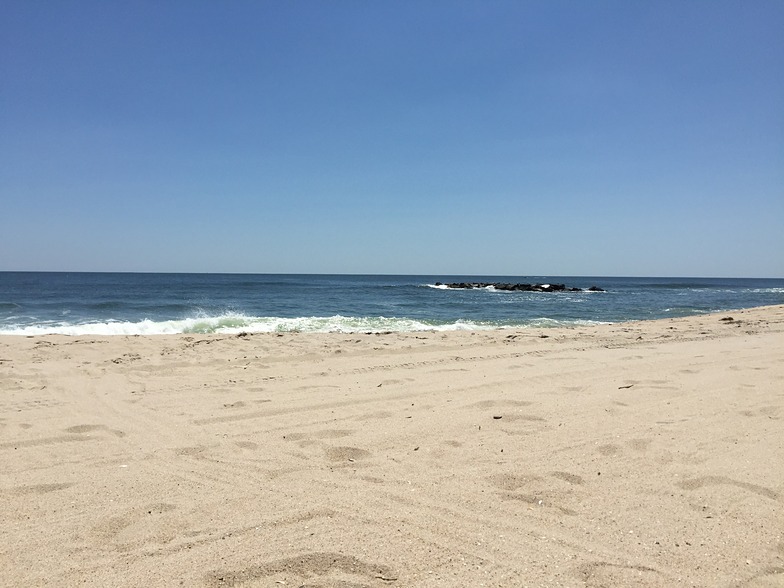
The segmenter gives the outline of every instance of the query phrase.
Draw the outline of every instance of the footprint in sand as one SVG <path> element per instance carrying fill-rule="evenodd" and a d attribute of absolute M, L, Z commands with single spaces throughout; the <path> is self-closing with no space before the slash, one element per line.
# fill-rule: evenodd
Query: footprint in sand
<path fill-rule="evenodd" d="M 632 439 L 627 441 L 627 445 L 634 450 L 642 452 L 646 451 L 652 440 L 646 439 Z"/>
<path fill-rule="evenodd" d="M 233 586 L 258 586 L 290 584 L 296 586 L 304 586 L 303 582 L 307 581 L 307 586 L 336 586 L 372 588 L 376 586 L 386 586 L 398 580 L 398 574 L 388 566 L 376 563 L 369 563 L 352 556 L 327 552 L 315 552 L 278 560 L 270 561 L 235 571 L 218 571 L 210 573 L 206 579 L 206 585 L 210 587 Z"/>
<path fill-rule="evenodd" d="M 607 456 L 613 456 L 617 455 L 621 453 L 621 448 L 616 445 L 612 444 L 605 444 L 596 448 L 602 455 Z"/>
<path fill-rule="evenodd" d="M 53 483 L 51 484 L 46 484 L 24 485 L 11 488 L 9 492 L 14 496 L 37 495 L 44 494 L 68 488 L 74 485 L 73 483 Z"/>
<path fill-rule="evenodd" d="M 578 475 L 560 471 L 555 471 L 550 474 L 554 477 L 562 480 L 574 485 L 580 485 L 584 484 L 584 479 Z"/>
<path fill-rule="evenodd" d="M 512 491 L 516 490 L 533 482 L 542 480 L 541 477 L 533 475 L 521 475 L 506 473 L 502 474 L 497 474 L 488 478 L 488 481 L 494 486 L 502 490 Z"/>
<path fill-rule="evenodd" d="M 310 432 L 289 433 L 283 437 L 288 441 L 298 442 L 299 447 L 306 447 L 317 443 L 317 440 L 326 439 L 335 439 L 349 436 L 355 432 L 353 430 L 335 429 L 320 430 L 322 431 Z"/>
<path fill-rule="evenodd" d="M 167 503 L 154 503 L 140 508 L 130 509 L 122 514 L 105 518 L 92 528 L 92 532 L 102 548 L 108 548 L 115 549 L 118 545 L 125 549 L 134 546 L 140 546 L 150 542 L 159 543 L 167 543 L 179 536 L 179 530 L 184 529 L 187 524 L 184 520 L 179 520 L 170 513 L 178 509 L 176 505 Z M 150 517 L 163 517 L 167 524 L 149 524 Z"/>
<path fill-rule="evenodd" d="M 248 441 L 238 441 L 234 444 L 241 448 L 245 449 L 254 450 L 258 448 L 258 446 L 256 443 Z"/>
<path fill-rule="evenodd" d="M 360 448 L 345 446 L 339 446 L 337 447 L 328 447 L 324 450 L 327 457 L 330 461 L 338 462 L 351 461 L 356 461 L 369 458 L 372 454 L 368 451 Z"/>
<path fill-rule="evenodd" d="M 601 561 L 583 564 L 575 570 L 575 575 L 580 578 L 585 586 L 646 586 L 661 585 L 664 579 L 658 571 L 650 567 L 638 565 L 625 565 Z"/>
<path fill-rule="evenodd" d="M 106 431 L 118 437 L 125 437 L 125 432 L 113 429 L 103 425 L 82 424 L 84 425 L 78 425 L 66 428 L 65 431 L 74 434 L 83 434 L 98 431 Z"/>
<path fill-rule="evenodd" d="M 684 480 L 677 485 L 685 490 L 695 490 L 704 486 L 719 485 L 728 485 L 737 487 L 774 500 L 779 500 L 779 494 L 774 490 L 755 484 L 739 481 L 723 476 L 706 476 L 697 478 Z"/>

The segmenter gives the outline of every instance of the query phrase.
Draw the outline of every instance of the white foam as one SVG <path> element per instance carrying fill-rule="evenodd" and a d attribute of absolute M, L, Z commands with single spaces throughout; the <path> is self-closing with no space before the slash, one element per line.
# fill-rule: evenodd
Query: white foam
<path fill-rule="evenodd" d="M 58 334 L 75 336 L 86 335 L 104 336 L 159 335 L 186 333 L 217 333 L 234 334 L 242 332 L 256 333 L 275 332 L 336 332 L 340 333 L 438 331 L 475 330 L 498 329 L 508 325 L 460 320 L 444 324 L 431 323 L 412 319 L 380 317 L 349 317 L 338 315 L 327 317 L 253 317 L 240 314 L 225 314 L 220 316 L 187 318 L 183 320 L 124 322 L 119 321 L 78 324 L 63 323 L 13 327 L 0 330 L 1 335 L 34 336 L 52 334 Z"/>

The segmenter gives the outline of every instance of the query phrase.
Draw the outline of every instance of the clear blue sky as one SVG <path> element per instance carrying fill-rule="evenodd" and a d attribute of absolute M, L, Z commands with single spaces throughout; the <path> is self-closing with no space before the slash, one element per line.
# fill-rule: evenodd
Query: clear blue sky
<path fill-rule="evenodd" d="M 784 1 L 577 1 L 412 0 L 59 2 L 1 0 L 0 5 L 0 270 L 273 272 L 784 277 Z"/>

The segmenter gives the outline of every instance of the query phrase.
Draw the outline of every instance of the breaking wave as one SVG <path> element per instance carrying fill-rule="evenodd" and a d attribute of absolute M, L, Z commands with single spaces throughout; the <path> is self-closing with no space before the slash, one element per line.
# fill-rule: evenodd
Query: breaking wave
<path fill-rule="evenodd" d="M 116 335 L 162 335 L 188 333 L 208 334 L 215 333 L 235 334 L 241 332 L 258 333 L 302 332 L 307 333 L 358 333 L 489 330 L 508 328 L 543 327 L 556 327 L 601 324 L 597 321 L 573 320 L 560 320 L 541 318 L 515 323 L 492 321 L 457 320 L 450 322 L 429 321 L 406 318 L 330 316 L 326 317 L 256 317 L 239 314 L 225 314 L 220 316 L 158 321 L 144 320 L 137 322 L 110 321 L 106 322 L 41 324 L 1 328 L 0 334 L 29 336 L 55 334 L 78 336 L 85 335 L 111 336 Z"/>
<path fill-rule="evenodd" d="M 117 321 L 76 324 L 63 323 L 55 324 L 41 324 L 3 328 L 0 334 L 11 335 L 38 335 L 53 334 L 76 335 L 158 335 L 188 333 L 234 333 L 245 332 L 254 333 L 277 332 L 349 333 L 368 332 L 405 332 L 433 330 L 444 331 L 496 329 L 511 326 L 493 322 L 460 320 L 446 323 L 401 318 L 332 316 L 328 317 L 256 317 L 239 314 L 225 314 L 220 316 L 191 318 L 178 320 L 126 322 Z"/>

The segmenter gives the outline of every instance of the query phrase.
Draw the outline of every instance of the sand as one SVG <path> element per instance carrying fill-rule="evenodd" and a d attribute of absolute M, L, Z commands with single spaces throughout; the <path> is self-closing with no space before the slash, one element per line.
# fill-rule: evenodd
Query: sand
<path fill-rule="evenodd" d="M 0 586 L 307 586 L 311 587 L 612 586 L 784 586 L 784 305 L 689 318 L 557 330 L 531 329 L 444 333 L 195 335 L 143 337 L 0 337 Z"/>

